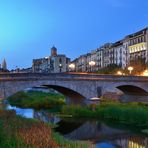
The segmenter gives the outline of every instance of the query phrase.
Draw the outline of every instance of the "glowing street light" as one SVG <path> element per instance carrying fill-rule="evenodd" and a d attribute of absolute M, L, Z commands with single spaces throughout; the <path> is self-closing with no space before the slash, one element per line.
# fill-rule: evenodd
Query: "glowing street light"
<path fill-rule="evenodd" d="M 145 70 L 142 75 L 144 76 L 148 76 L 148 70 Z"/>
<path fill-rule="evenodd" d="M 62 64 L 60 62 L 59 67 L 59 71 L 61 74 L 62 70 Z"/>
<path fill-rule="evenodd" d="M 75 64 L 71 63 L 69 66 L 70 69 L 73 70 L 75 69 Z"/>
<path fill-rule="evenodd" d="M 134 68 L 131 66 L 129 66 L 128 69 L 130 73 L 131 74 Z"/>
<path fill-rule="evenodd" d="M 119 72 L 118 70 L 117 75 L 123 75 L 123 74 L 120 70 Z"/>
<path fill-rule="evenodd" d="M 91 70 L 92 72 L 92 67 L 95 66 L 96 62 L 95 64 L 95 61 L 90 61 L 89 64 L 91 66 Z"/>

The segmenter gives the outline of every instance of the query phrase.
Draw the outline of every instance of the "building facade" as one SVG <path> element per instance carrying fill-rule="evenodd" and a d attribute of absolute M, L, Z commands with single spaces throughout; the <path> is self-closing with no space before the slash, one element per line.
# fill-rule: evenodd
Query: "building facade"
<path fill-rule="evenodd" d="M 144 28 L 144 29 L 133 34 L 127 36 L 127 37 L 129 41 L 129 47 L 130 61 L 137 60 L 139 58 L 143 59 L 146 64 L 148 61 L 148 28 Z"/>
<path fill-rule="evenodd" d="M 32 67 L 32 71 L 35 73 L 52 73 L 67 72 L 68 70 L 68 66 L 70 62 L 70 58 L 68 58 L 63 54 L 57 54 L 57 48 L 53 47 L 51 49 L 51 55 L 47 57 L 39 59 L 33 59 Z"/>
<path fill-rule="evenodd" d="M 143 59 L 144 63 L 147 64 L 148 64 L 148 27 L 137 32 L 126 36 L 121 40 L 118 41 L 114 43 L 107 43 L 94 50 L 91 51 L 91 52 L 81 56 L 72 61 L 73 64 L 75 64 L 75 71 L 80 72 L 89 72 L 94 71 L 92 72 L 98 71 L 103 68 L 107 67 L 108 65 L 115 64 L 119 66 L 124 69 L 128 66 L 130 66 L 131 61 L 135 61 L 139 58 Z M 94 66 L 90 66 L 89 63 L 90 61 L 94 61 L 95 63 L 95 65 Z"/>

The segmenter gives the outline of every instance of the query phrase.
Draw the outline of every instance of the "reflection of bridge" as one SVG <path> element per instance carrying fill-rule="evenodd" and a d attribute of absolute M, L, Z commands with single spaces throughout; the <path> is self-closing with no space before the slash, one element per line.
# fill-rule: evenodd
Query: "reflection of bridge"
<path fill-rule="evenodd" d="M 148 138 L 144 137 L 140 136 L 142 137 L 135 136 L 134 134 L 130 134 L 130 132 L 106 126 L 105 124 L 97 122 L 96 121 L 92 122 L 78 123 L 80 124 L 73 122 L 63 122 L 61 121 L 57 124 L 60 126 L 56 128 L 57 131 L 63 134 L 65 138 L 76 140 L 90 140 L 94 142 L 95 143 L 100 143 L 103 141 L 107 142 L 113 145 L 115 145 L 122 148 L 148 148 Z M 69 127 L 68 125 L 69 123 Z"/>
<path fill-rule="evenodd" d="M 76 125 L 75 129 L 74 129 L 68 133 L 68 130 L 66 134 L 64 134 L 64 137 L 75 140 L 93 140 L 95 141 L 97 139 L 101 140 L 106 139 L 110 137 L 112 137 L 112 138 L 117 136 L 118 137 L 122 136 L 123 135 L 128 134 L 126 133 L 128 132 L 117 129 L 111 128 L 105 125 L 106 124 L 99 123 L 95 121 L 93 122 L 88 122 L 90 121 L 83 123 L 80 124 L 79 122 L 79 126 Z M 68 126 L 67 124 L 65 127 L 65 121 L 63 126 L 62 124 L 62 121 L 57 124 L 60 125 L 59 128 L 62 127 L 64 127 L 65 132 L 66 131 Z M 75 123 L 71 123 L 71 125 L 69 121 L 70 126 L 75 126 Z M 57 128 L 58 130 L 58 127 Z"/>
<path fill-rule="evenodd" d="M 37 86 L 43 86 L 52 88 L 62 93 L 67 96 L 72 97 L 81 97 L 85 98 L 98 97 L 105 94 L 106 93 L 115 93 L 119 95 L 123 93 L 131 95 L 147 95 L 148 93 L 148 77 L 127 76 L 107 75 L 85 74 L 46 74 L 24 73 L 25 74 L 21 73 L 17 74 L 0 74 L 0 97 L 2 98 L 7 97 L 17 92 L 26 89 L 24 88 L 29 88 Z"/>
<path fill-rule="evenodd" d="M 139 137 L 135 136 L 130 136 L 132 137 L 126 138 L 126 137 L 121 139 L 119 138 L 113 142 L 113 143 L 122 147 L 123 148 L 148 148 L 148 138 Z"/>

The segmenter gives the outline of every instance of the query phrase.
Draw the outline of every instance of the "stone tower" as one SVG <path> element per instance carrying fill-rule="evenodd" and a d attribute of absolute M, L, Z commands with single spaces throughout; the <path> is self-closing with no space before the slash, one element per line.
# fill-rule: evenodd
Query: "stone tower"
<path fill-rule="evenodd" d="M 2 68 L 3 70 L 7 70 L 7 66 L 5 58 L 2 63 Z"/>
<path fill-rule="evenodd" d="M 53 46 L 51 49 L 51 56 L 57 56 L 57 48 Z"/>

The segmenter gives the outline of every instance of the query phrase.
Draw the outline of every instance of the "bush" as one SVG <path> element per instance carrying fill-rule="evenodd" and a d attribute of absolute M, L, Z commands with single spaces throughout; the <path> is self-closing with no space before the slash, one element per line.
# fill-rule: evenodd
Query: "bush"
<path fill-rule="evenodd" d="M 40 92 L 30 91 L 32 92 L 19 92 L 8 98 L 9 103 L 12 105 L 21 107 L 26 108 L 33 108 L 38 109 L 45 108 L 49 109 L 51 108 L 60 106 L 65 104 L 65 97 L 63 95 L 59 94 L 55 94 Z"/>
<path fill-rule="evenodd" d="M 64 106 L 62 109 L 61 113 L 63 114 L 67 114 L 67 113 L 75 117 L 94 117 L 100 119 L 109 119 L 109 120 L 121 122 L 127 124 L 133 124 L 137 126 L 146 127 L 148 127 L 148 108 L 137 104 L 127 104 L 115 103 L 111 102 L 113 103 L 101 103 L 100 105 L 96 105 L 94 110 L 93 108 L 92 110 L 92 105 L 84 107 L 78 106 Z"/>

